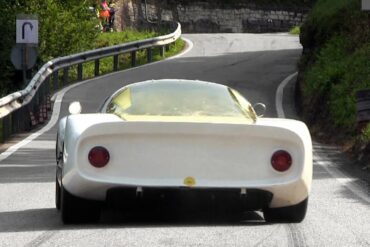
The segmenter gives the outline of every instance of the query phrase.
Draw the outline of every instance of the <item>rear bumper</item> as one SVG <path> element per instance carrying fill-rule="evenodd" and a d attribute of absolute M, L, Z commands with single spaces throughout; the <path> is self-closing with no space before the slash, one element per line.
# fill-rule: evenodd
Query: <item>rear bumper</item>
<path fill-rule="evenodd" d="M 232 186 L 228 185 L 213 187 L 195 187 L 171 186 L 155 185 L 151 186 L 134 184 L 117 183 L 113 183 L 106 181 L 101 181 L 83 176 L 77 172 L 65 175 L 62 179 L 63 186 L 72 194 L 78 197 L 95 200 L 106 201 L 124 202 L 127 204 L 140 200 L 144 202 L 147 201 L 162 203 L 167 203 L 173 201 L 184 203 L 189 202 L 201 202 L 204 200 L 210 202 L 219 202 L 232 205 L 237 204 L 242 205 L 245 209 L 256 210 L 266 207 L 276 208 L 277 207 L 283 207 L 295 205 L 301 202 L 309 196 L 311 180 L 307 180 L 302 177 L 288 183 L 271 185 L 262 185 L 258 187 L 248 186 L 248 181 L 237 186 Z"/>
<path fill-rule="evenodd" d="M 172 188 L 150 187 L 121 187 L 107 190 L 106 200 L 108 204 L 129 210 L 147 208 L 151 210 L 156 209 L 163 211 L 177 209 L 188 211 L 194 209 L 206 211 L 210 209 L 214 209 L 222 211 L 229 211 L 231 212 L 249 210 L 258 210 L 267 207 L 270 203 L 273 196 L 270 192 L 266 191 L 253 189 L 249 190 L 231 189 L 209 189 L 187 188 Z"/>

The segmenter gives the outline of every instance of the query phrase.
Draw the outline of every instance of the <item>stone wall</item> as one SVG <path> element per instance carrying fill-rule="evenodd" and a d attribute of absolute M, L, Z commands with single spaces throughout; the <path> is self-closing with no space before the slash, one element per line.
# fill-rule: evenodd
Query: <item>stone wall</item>
<path fill-rule="evenodd" d="M 212 1 L 192 1 L 185 4 L 172 0 L 117 0 L 122 2 L 121 7 L 117 13 L 119 21 L 117 24 L 118 29 L 129 27 L 140 27 L 150 22 L 157 22 L 163 20 L 179 21 L 182 25 L 183 32 L 201 33 L 220 32 L 232 32 L 236 33 L 251 32 L 282 32 L 289 31 L 290 28 L 301 24 L 304 20 L 308 11 L 307 7 L 287 7 L 282 5 L 262 6 L 251 3 L 252 1 L 230 5 L 212 3 Z"/>

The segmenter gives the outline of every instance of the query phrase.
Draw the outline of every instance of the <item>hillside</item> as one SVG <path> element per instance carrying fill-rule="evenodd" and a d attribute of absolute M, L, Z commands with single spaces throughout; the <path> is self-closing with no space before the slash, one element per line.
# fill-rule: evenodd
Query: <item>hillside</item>
<path fill-rule="evenodd" d="M 312 133 L 317 137 L 330 142 L 342 144 L 344 150 L 349 152 L 365 166 L 368 166 L 370 151 L 370 125 L 358 126 L 356 111 L 356 91 L 370 88 L 370 13 L 361 11 L 361 0 L 318 0 L 301 29 L 301 42 L 304 48 L 302 58 L 300 62 L 300 69 L 298 99 L 304 120 L 310 125 Z"/>

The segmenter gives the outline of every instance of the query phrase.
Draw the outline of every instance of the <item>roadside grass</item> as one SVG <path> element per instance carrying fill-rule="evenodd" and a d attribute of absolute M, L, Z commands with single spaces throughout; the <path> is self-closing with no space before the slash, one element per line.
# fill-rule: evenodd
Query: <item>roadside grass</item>
<path fill-rule="evenodd" d="M 292 28 L 289 32 L 290 34 L 295 35 L 299 35 L 300 33 L 300 26 L 296 26 Z"/>
<path fill-rule="evenodd" d="M 139 31 L 135 29 L 131 28 L 126 28 L 124 31 L 120 32 L 107 32 L 101 33 L 99 34 L 95 43 L 95 48 L 99 48 L 116 45 L 123 43 L 151 38 L 162 35 L 164 33 L 160 32 L 156 32 L 148 30 Z"/>
<path fill-rule="evenodd" d="M 167 32 L 139 31 L 132 29 L 127 29 L 122 32 L 105 33 L 101 33 L 96 41 L 95 48 L 99 48 L 116 45 L 129 42 L 151 38 L 156 37 L 162 35 Z M 181 52 L 185 46 L 185 42 L 181 39 L 179 39 L 173 43 L 169 45 L 169 50 L 165 52 L 164 57 L 160 57 L 160 48 L 152 48 L 152 62 L 158 61 L 164 59 L 164 58 L 173 56 Z M 100 59 L 99 68 L 99 75 L 110 73 L 114 71 L 114 64 L 113 57 L 109 57 Z M 93 78 L 95 74 L 95 62 L 91 61 L 83 64 L 83 80 Z M 131 54 L 122 54 L 118 56 L 118 70 L 122 70 L 126 69 L 131 68 Z M 139 50 L 136 55 L 136 67 L 147 63 L 147 50 Z M 77 66 L 72 66 L 68 73 L 69 82 L 77 81 Z M 63 78 L 63 73 L 59 73 L 60 80 L 64 79 Z"/>

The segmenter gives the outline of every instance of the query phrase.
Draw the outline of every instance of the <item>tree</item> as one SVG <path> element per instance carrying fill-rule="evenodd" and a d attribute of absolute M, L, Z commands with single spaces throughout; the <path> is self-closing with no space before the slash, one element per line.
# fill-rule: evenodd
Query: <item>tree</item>
<path fill-rule="evenodd" d="M 14 69 L 10 61 L 10 55 L 12 47 L 15 43 L 15 29 L 14 6 L 4 1 L 0 1 L 0 9 L 2 10 L 2 14 L 0 16 L 0 35 L 1 39 L 0 46 L 0 94 L 3 95 L 18 87 L 12 82 L 12 78 L 15 73 Z"/>

